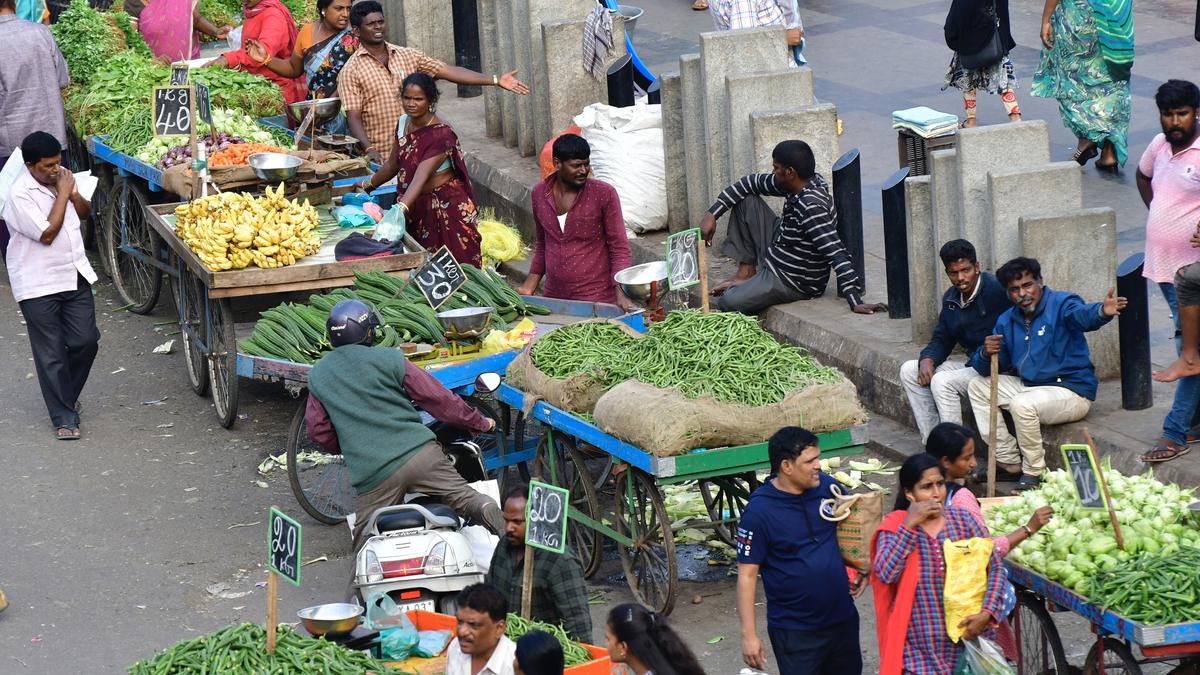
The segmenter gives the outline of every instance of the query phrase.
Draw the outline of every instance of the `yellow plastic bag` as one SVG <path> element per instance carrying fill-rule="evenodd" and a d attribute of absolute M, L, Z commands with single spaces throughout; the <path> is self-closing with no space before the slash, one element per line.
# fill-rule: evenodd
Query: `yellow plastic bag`
<path fill-rule="evenodd" d="M 507 332 L 492 330 L 484 337 L 481 350 L 483 354 L 488 354 L 521 348 L 528 344 L 537 331 L 536 325 L 527 316 Z"/>
<path fill-rule="evenodd" d="M 983 600 L 986 592 L 988 566 L 993 548 L 993 542 L 983 537 L 956 541 L 945 541 L 943 548 L 945 564 L 944 605 L 947 632 L 952 642 L 959 642 L 963 632 L 959 625 L 966 618 L 982 611 Z"/>

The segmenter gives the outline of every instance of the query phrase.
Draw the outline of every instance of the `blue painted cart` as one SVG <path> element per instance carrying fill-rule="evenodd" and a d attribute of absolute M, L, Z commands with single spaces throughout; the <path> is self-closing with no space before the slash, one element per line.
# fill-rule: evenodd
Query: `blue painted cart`
<path fill-rule="evenodd" d="M 1073 612 L 1091 623 L 1097 640 L 1087 653 L 1083 669 L 1084 675 L 1142 675 L 1142 664 L 1174 661 L 1200 655 L 1200 622 L 1163 625 L 1150 625 L 1131 620 L 1098 606 L 1074 591 L 1012 561 L 1005 561 L 1010 579 L 1018 590 L 1018 608 L 1015 612 L 1014 627 L 1019 647 L 1018 671 L 1029 673 L 1052 672 L 1066 673 L 1071 666 L 1067 662 L 1062 644 L 1048 610 Z M 1138 646 L 1142 656 L 1140 660 L 1135 656 L 1133 645 Z"/>

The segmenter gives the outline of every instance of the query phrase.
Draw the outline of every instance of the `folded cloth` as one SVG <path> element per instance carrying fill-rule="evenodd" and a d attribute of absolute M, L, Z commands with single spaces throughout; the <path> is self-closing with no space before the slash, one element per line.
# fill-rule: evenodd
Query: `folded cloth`
<path fill-rule="evenodd" d="M 405 252 L 402 243 L 398 242 L 381 241 L 370 238 L 361 233 L 356 232 L 351 234 L 336 244 L 334 253 L 336 261 L 354 260 L 375 257 L 381 257 L 399 254 Z"/>
<path fill-rule="evenodd" d="M 893 128 L 905 130 L 923 138 L 934 138 L 954 134 L 957 128 L 957 119 L 954 123 L 928 128 L 918 126 L 902 122 L 893 122 Z"/>
<path fill-rule="evenodd" d="M 925 127 L 936 126 L 948 123 L 957 123 L 958 119 L 955 115 L 934 110 L 924 106 L 920 106 L 908 109 L 898 110 L 892 113 L 893 122 L 906 122 L 919 127 Z"/>
<path fill-rule="evenodd" d="M 606 77 L 605 61 L 614 48 L 613 27 L 612 15 L 607 8 L 598 5 L 586 16 L 583 38 L 583 57 L 584 69 L 594 78 L 598 80 Z"/>

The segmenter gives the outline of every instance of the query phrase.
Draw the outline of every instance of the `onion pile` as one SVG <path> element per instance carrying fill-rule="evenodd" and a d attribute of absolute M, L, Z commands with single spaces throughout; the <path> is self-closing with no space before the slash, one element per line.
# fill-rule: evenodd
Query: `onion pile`
<path fill-rule="evenodd" d="M 158 161 L 156 165 L 159 169 L 167 169 L 174 166 L 190 164 L 192 160 L 190 142 L 185 142 L 169 149 Z M 205 156 L 210 156 L 215 152 L 226 149 L 233 144 L 238 144 L 246 142 L 239 137 L 232 136 L 223 132 L 218 132 L 215 138 L 210 134 L 197 141 L 202 140 L 206 151 Z"/>

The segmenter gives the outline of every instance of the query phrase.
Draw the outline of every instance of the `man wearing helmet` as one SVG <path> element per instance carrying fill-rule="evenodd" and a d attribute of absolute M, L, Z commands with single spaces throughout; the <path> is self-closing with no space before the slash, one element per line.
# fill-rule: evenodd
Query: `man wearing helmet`
<path fill-rule="evenodd" d="M 444 453 L 433 432 L 423 424 L 417 407 L 444 423 L 481 433 L 493 430 L 496 421 L 483 417 L 421 368 L 412 364 L 399 350 L 371 348 L 379 320 L 371 306 L 357 300 L 344 300 L 333 306 L 326 324 L 333 350 L 322 357 L 310 372 L 306 423 L 309 436 L 331 452 L 343 454 L 357 496 L 354 529 L 354 551 L 362 546 L 365 525 L 374 510 L 402 502 L 406 493 L 417 492 L 438 497 L 461 514 L 498 534 L 504 532 L 504 520 L 498 505 L 492 499 L 470 488 Z"/>

